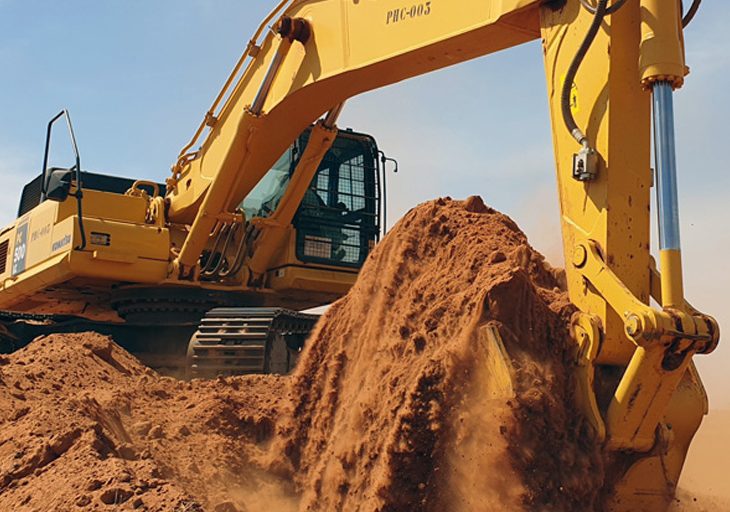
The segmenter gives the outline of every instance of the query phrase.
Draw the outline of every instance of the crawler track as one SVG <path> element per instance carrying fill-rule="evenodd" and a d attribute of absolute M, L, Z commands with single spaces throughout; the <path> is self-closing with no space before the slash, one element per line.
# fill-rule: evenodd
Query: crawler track
<path fill-rule="evenodd" d="M 304 314 L 282 308 L 219 308 L 209 311 L 203 318 L 196 333 L 192 336 L 188 350 L 188 368 L 190 377 L 207 378 L 218 376 L 249 374 L 286 374 L 293 368 L 299 353 L 309 333 L 318 319 L 317 315 Z"/>

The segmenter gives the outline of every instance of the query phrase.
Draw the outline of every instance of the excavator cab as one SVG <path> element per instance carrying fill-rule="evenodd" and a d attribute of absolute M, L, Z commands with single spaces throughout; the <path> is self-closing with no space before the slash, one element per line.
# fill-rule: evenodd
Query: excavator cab
<path fill-rule="evenodd" d="M 359 268 L 380 236 L 381 185 L 377 143 L 372 136 L 354 132 L 350 130 L 342 130 L 322 160 L 292 222 L 296 235 L 296 259 L 302 262 Z M 309 140 L 311 129 L 307 129 L 281 157 L 243 201 L 241 207 L 247 219 L 268 217 L 276 211 Z"/>
<path fill-rule="evenodd" d="M 288 229 L 287 250 L 280 251 L 273 264 L 274 270 L 268 284 L 293 300 L 298 292 L 288 287 L 295 281 L 302 288 L 313 285 L 306 293 L 307 300 L 311 300 L 328 287 L 343 285 L 343 293 L 349 286 L 349 281 L 361 267 L 380 236 L 382 188 L 386 174 L 381 172 L 381 154 L 373 137 L 348 130 L 341 130 L 324 156 L 305 192 Z M 186 368 L 188 377 L 209 377 L 247 373 L 286 373 L 293 368 L 307 336 L 316 322 L 317 316 L 278 307 L 226 307 L 209 310 L 202 319 L 188 346 L 188 362 Z M 310 139 L 311 129 L 306 129 L 284 153 L 238 207 L 250 223 L 272 218 L 279 212 Z M 264 246 L 274 245 L 264 241 L 259 241 Z"/>
<path fill-rule="evenodd" d="M 378 176 L 378 150 L 374 139 L 369 136 L 346 131 L 341 133 L 323 159 L 294 220 L 297 236 L 296 246 L 297 258 L 305 262 L 330 264 L 354 267 L 360 267 L 378 239 L 380 230 Z M 302 142 L 306 141 L 308 131 L 299 138 Z"/>

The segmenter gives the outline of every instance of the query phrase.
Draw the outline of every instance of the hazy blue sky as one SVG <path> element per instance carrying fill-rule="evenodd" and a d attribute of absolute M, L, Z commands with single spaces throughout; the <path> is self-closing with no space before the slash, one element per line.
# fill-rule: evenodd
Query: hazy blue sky
<path fill-rule="evenodd" d="M 71 109 L 85 169 L 140 178 L 164 179 L 181 146 L 188 140 L 257 25 L 274 2 L 242 0 L 130 0 L 82 1 L 0 0 L 0 172 L 3 178 L 0 205 L 0 223 L 5 224 L 13 219 L 21 186 L 40 171 L 45 124 L 62 106 Z M 357 97 L 349 102 L 339 124 L 374 134 L 385 151 L 400 161 L 401 173 L 390 178 L 390 218 L 394 219 L 419 202 L 443 195 L 458 197 L 476 194 L 517 220 L 533 242 L 553 262 L 560 263 L 561 253 L 549 121 L 540 47 L 534 43 Z M 727 258 L 730 251 L 730 176 L 726 120 L 730 118 L 730 4 L 708 0 L 687 33 L 688 60 L 693 72 L 676 98 L 681 209 L 688 298 L 730 327 L 730 272 Z M 730 349 L 723 345 L 714 355 L 698 359 L 714 405 L 730 408 Z"/>

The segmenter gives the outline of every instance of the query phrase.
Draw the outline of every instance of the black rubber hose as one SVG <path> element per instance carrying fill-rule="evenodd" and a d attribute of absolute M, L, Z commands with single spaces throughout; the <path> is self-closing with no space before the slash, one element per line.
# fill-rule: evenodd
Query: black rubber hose
<path fill-rule="evenodd" d="M 618 11 L 622 7 L 626 0 L 617 0 L 610 6 L 606 8 L 606 15 L 612 14 Z M 587 0 L 580 0 L 581 4 L 590 12 L 595 15 L 597 8 L 589 4 Z"/>
<path fill-rule="evenodd" d="M 698 11 L 701 4 L 702 0 L 694 0 L 688 11 L 684 16 L 682 22 L 683 28 L 686 28 L 694 18 Z M 620 9 L 627 0 L 617 0 L 615 3 L 608 7 L 605 14 L 609 15 L 614 13 Z M 594 15 L 596 11 L 596 8 L 589 4 L 587 0 L 580 0 L 582 6 Z"/>
<path fill-rule="evenodd" d="M 689 9 L 687 13 L 683 18 L 682 23 L 683 28 L 686 28 L 691 22 L 694 18 L 698 11 L 702 0 L 693 0 L 693 2 Z"/>
<path fill-rule="evenodd" d="M 80 245 L 75 248 L 77 250 L 85 250 L 87 243 L 83 220 L 83 211 L 82 202 L 83 194 L 80 182 L 77 184 L 78 189 L 75 195 L 77 202 L 77 206 L 78 224 L 80 233 L 81 241 Z"/>
<path fill-rule="evenodd" d="M 608 0 L 599 0 L 595 10 L 594 18 L 586 35 L 574 57 L 567 71 L 561 95 L 561 108 L 564 121 L 567 128 L 574 138 L 582 145 L 587 146 L 586 136 L 578 126 L 574 118 L 571 108 L 571 95 L 572 87 L 579 69 L 589 49 L 593 43 L 597 35 L 603 21 L 607 13 L 607 8 Z"/>

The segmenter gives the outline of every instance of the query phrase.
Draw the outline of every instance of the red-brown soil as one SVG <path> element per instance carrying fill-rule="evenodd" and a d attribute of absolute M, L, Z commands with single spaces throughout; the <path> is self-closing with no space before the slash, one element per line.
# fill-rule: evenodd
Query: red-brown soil
<path fill-rule="evenodd" d="M 103 336 L 89 333 L 46 337 L 0 360 L 0 510 L 24 511 L 117 510 L 246 512 L 345 511 L 596 511 L 604 477 L 601 453 L 573 406 L 567 319 L 572 311 L 560 287 L 560 274 L 550 268 L 509 218 L 486 207 L 477 197 L 465 201 L 437 200 L 410 211 L 370 256 L 352 292 L 329 309 L 312 335 L 292 377 L 257 376 L 186 382 L 160 377 Z M 494 365 L 495 348 L 479 327 L 486 325 L 500 333 L 516 385 L 512 390 L 497 386 L 488 368 Z"/>
<path fill-rule="evenodd" d="M 571 390 L 566 368 L 567 334 L 563 315 L 569 314 L 555 274 L 528 245 L 525 237 L 509 218 L 486 207 L 478 197 L 462 202 L 440 199 L 410 211 L 373 254 L 350 294 L 332 306 L 320 323 L 293 378 L 294 416 L 285 425 L 283 443 L 306 509 L 384 511 L 415 510 L 518 510 L 525 504 L 538 510 L 587 510 L 595 502 L 602 477 L 600 459 L 570 403 Z M 477 326 L 487 323 L 499 328 L 519 383 L 514 399 L 491 398 L 485 341 L 478 336 Z"/>
<path fill-rule="evenodd" d="M 254 461 L 265 449 L 286 392 L 283 380 L 275 377 L 256 377 L 237 380 L 187 383 L 159 377 L 105 337 L 94 334 L 49 336 L 4 359 L 0 374 L 0 510 L 64 511 L 69 510 L 108 510 L 112 504 L 119 508 L 162 511 L 235 510 L 225 505 L 238 493 L 247 493 L 250 485 L 260 495 L 286 493 L 287 486 L 270 475 L 261 475 Z"/>

